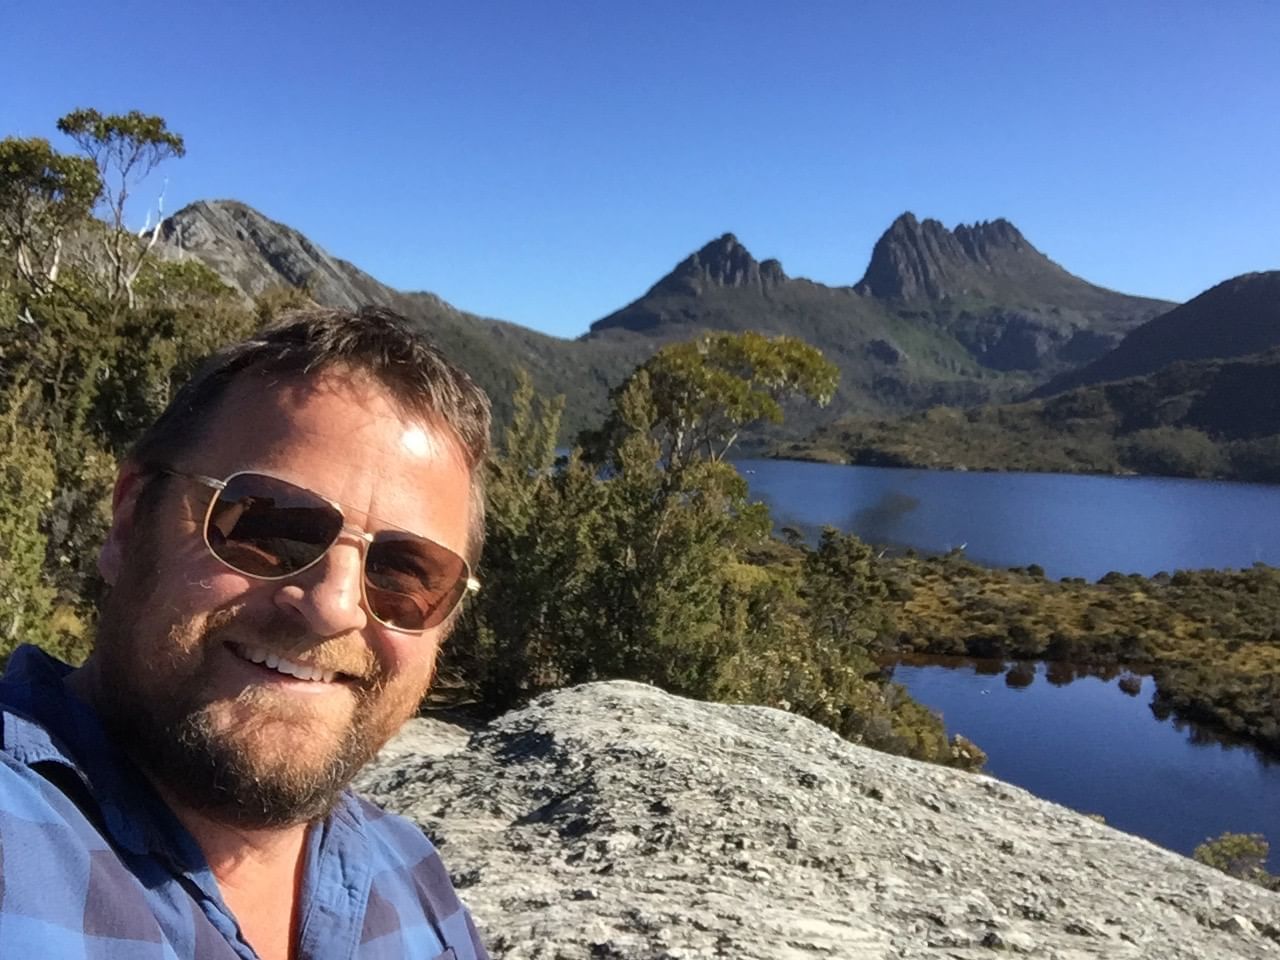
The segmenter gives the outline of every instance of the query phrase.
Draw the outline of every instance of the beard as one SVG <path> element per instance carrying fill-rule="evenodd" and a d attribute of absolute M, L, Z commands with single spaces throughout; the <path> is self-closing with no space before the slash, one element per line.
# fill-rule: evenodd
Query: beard
<path fill-rule="evenodd" d="M 349 782 L 412 713 L 426 690 L 397 689 L 360 637 L 314 638 L 283 613 L 265 622 L 251 620 L 240 605 L 166 625 L 149 623 L 148 616 L 165 607 L 155 587 L 154 563 L 134 566 L 143 576 L 125 576 L 102 605 L 94 654 L 99 675 L 94 702 L 109 734 L 155 783 L 183 804 L 218 822 L 250 829 L 282 828 L 326 817 Z M 339 674 L 351 704 L 343 721 L 317 710 L 306 698 L 250 684 L 233 696 L 216 697 L 208 688 L 213 659 L 234 656 L 224 648 L 241 641 L 286 655 L 305 650 L 307 662 Z"/>

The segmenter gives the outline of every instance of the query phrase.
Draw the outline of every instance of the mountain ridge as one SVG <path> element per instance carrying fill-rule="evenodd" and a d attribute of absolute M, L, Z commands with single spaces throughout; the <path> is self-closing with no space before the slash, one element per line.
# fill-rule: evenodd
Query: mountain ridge
<path fill-rule="evenodd" d="M 321 306 L 351 309 L 368 302 L 390 307 L 420 324 L 451 358 L 463 366 L 490 393 L 499 423 L 508 418 L 516 385 L 516 366 L 525 368 L 541 393 L 566 395 L 565 436 L 597 424 L 605 412 L 607 385 L 617 382 L 635 365 L 634 351 L 611 344 L 581 345 L 508 322 L 465 312 L 431 292 L 402 292 L 380 282 L 346 260 L 332 256 L 295 229 L 273 220 L 241 201 L 217 200 L 192 203 L 166 219 L 161 226 L 157 254 L 170 259 L 192 257 L 209 267 L 242 296 L 250 300 L 281 286 L 303 290 Z"/>
<path fill-rule="evenodd" d="M 1086 308 L 1117 298 L 1154 302 L 1151 298 L 1136 297 L 1106 289 L 1075 276 L 1037 249 L 1014 224 L 1005 218 L 958 225 L 951 231 L 936 219 L 919 220 L 909 210 L 898 217 L 876 242 L 866 271 L 855 288 L 861 292 L 881 299 L 906 301 L 996 297 L 1009 294 L 1009 286 L 1034 287 L 1053 297 L 1059 305 Z"/>
<path fill-rule="evenodd" d="M 681 259 L 639 299 L 595 323 L 575 341 L 556 338 L 510 323 L 469 313 L 428 292 L 406 293 L 385 285 L 351 263 L 329 254 L 299 232 L 237 201 L 200 201 L 177 212 L 162 224 L 159 250 L 167 257 L 195 256 L 247 298 L 259 296 L 274 286 L 301 288 L 322 305 L 350 308 L 366 301 L 386 305 L 417 320 L 493 394 L 500 421 L 508 410 L 518 365 L 528 368 L 540 393 L 567 395 L 565 441 L 603 415 L 609 389 L 664 343 L 720 330 L 750 330 L 801 337 L 825 352 L 843 371 L 836 408 L 883 412 L 917 409 L 935 403 L 965 404 L 1011 398 L 1103 351 L 1120 333 L 1148 318 L 1159 302 L 1109 293 L 1106 309 L 1079 310 L 1037 300 L 1034 289 L 1002 300 L 892 300 L 788 276 L 778 259 L 758 259 L 731 233 L 722 234 Z M 997 220 L 948 234 L 964 255 L 1008 264 L 1012 247 L 1030 246 L 1009 221 Z M 788 431 L 807 431 L 816 423 L 814 410 L 789 413 Z M 1051 268 L 1090 290 L 1100 290 L 1055 267 Z M 1019 271 L 1004 267 L 1004 283 Z M 897 219 L 898 232 L 915 220 Z"/>
<path fill-rule="evenodd" d="M 1074 276 L 1037 250 L 1009 220 L 999 219 L 958 226 L 953 232 L 932 218 L 920 221 L 910 211 L 899 216 L 876 242 L 868 268 L 857 285 L 831 286 L 788 276 L 778 259 L 758 260 L 729 232 L 686 257 L 637 299 L 592 324 L 584 339 L 612 336 L 623 330 L 663 342 L 685 336 L 692 328 L 719 327 L 795 333 L 823 348 L 885 360 L 892 369 L 913 352 L 892 335 L 902 321 L 913 327 L 914 345 L 955 373 L 958 355 L 967 353 L 974 369 L 1023 373 L 1042 379 L 1101 356 L 1132 328 L 1173 306 L 1167 302 L 1110 291 Z"/>
<path fill-rule="evenodd" d="M 1179 306 L 1130 331 L 1114 350 L 1079 369 L 1057 376 L 1033 392 L 1032 396 L 1048 396 L 1081 386 L 1151 374 L 1171 363 L 1240 357 L 1280 346 L 1280 271 L 1249 272 L 1223 281 Z"/>

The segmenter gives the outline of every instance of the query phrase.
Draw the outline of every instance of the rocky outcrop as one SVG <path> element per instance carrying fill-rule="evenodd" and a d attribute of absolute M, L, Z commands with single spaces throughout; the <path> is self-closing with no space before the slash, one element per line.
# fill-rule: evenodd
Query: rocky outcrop
<path fill-rule="evenodd" d="M 1069 275 L 1032 246 L 1012 223 L 1004 219 L 957 226 L 953 232 L 935 219 L 918 220 L 909 211 L 896 219 L 875 245 L 870 262 L 858 288 L 861 293 L 884 299 L 909 300 L 941 300 L 949 297 L 990 295 L 996 277 L 1025 282 L 1038 274 L 1051 276 L 1057 283 Z"/>
<path fill-rule="evenodd" d="M 757 261 L 732 233 L 726 233 L 683 260 L 675 269 L 656 285 L 654 289 L 675 290 L 696 294 L 711 286 L 738 288 L 752 288 L 763 291 L 788 280 L 778 260 Z"/>
<path fill-rule="evenodd" d="M 344 260 L 331 256 L 296 230 L 268 218 L 250 206 L 234 201 L 197 201 L 162 222 L 158 253 L 169 258 L 193 257 L 215 271 L 227 283 L 250 299 L 274 287 L 287 286 L 305 290 L 319 303 L 332 307 L 353 309 L 367 303 L 394 304 L 401 295 Z M 433 294 L 414 294 L 418 298 L 429 298 L 432 311 L 458 312 Z"/>
<path fill-rule="evenodd" d="M 1042 958 L 1151 958 L 1155 960 L 1224 960 L 1280 956 L 1280 898 L 985 776 L 968 775 L 866 750 L 796 716 L 767 708 L 696 703 L 633 683 L 591 684 L 550 694 L 470 735 L 416 720 L 357 784 L 372 798 L 413 818 L 437 841 L 496 958 L 744 958 L 983 958 L 1009 954 Z"/>

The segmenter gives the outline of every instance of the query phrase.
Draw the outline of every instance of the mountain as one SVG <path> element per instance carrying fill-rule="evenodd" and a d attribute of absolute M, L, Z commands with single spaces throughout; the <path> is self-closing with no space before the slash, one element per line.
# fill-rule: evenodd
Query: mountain
<path fill-rule="evenodd" d="M 1127 297 L 1094 285 L 1074 276 L 1036 249 L 1013 224 L 1004 219 L 958 226 L 952 231 L 933 218 L 920 221 L 909 211 L 900 216 L 876 242 L 869 265 L 857 289 L 880 299 L 933 302 L 969 298 L 1027 304 L 1048 303 L 1071 309 L 1130 309 L 1153 305 L 1155 301 Z"/>
<path fill-rule="evenodd" d="M 995 396 L 1011 396 L 1032 382 L 1023 377 L 1006 378 L 986 370 L 950 334 L 917 317 L 902 316 L 873 297 L 861 295 L 851 287 L 828 287 L 808 280 L 788 277 L 778 260 L 757 260 L 733 234 L 724 234 L 684 259 L 637 300 L 592 325 L 583 343 L 643 341 L 653 348 L 665 342 L 687 339 L 709 330 L 754 331 L 795 336 L 817 347 L 841 369 L 842 377 L 834 408 L 882 411 L 913 409 L 939 402 L 974 403 Z M 790 429 L 813 425 L 818 412 L 801 408 L 787 414 Z"/>
<path fill-rule="evenodd" d="M 851 287 L 831 287 L 787 276 L 778 260 L 757 261 L 732 234 L 724 234 L 685 259 L 637 300 L 592 325 L 588 339 L 626 331 L 663 340 L 681 338 L 692 328 L 753 329 L 796 333 L 828 352 L 843 352 L 860 381 L 875 387 L 872 406 L 921 405 L 946 394 L 945 382 L 993 371 L 1042 379 L 1102 355 L 1129 330 L 1169 308 L 1173 304 L 1112 292 L 1077 278 L 1044 256 L 1007 219 L 948 229 L 938 222 L 905 213 L 878 239 L 862 281 Z M 860 371 L 855 357 L 879 361 Z M 915 351 L 899 341 L 905 334 Z"/>
<path fill-rule="evenodd" d="M 1010 223 L 1001 220 L 948 231 L 935 221 L 903 214 L 880 239 L 861 284 L 831 287 L 787 275 L 778 260 L 757 260 L 733 234 L 725 234 L 686 257 L 636 301 L 597 322 L 577 341 L 564 340 L 462 310 L 429 293 L 395 291 L 343 259 L 331 256 L 299 232 L 235 201 L 206 201 L 190 205 L 163 222 L 160 249 L 166 257 L 196 257 L 250 299 L 281 285 L 305 290 L 321 304 L 346 307 L 373 301 L 414 317 L 492 393 L 500 420 L 509 412 L 516 367 L 528 369 L 542 394 L 566 394 L 565 438 L 598 421 L 605 408 L 608 390 L 663 343 L 716 330 L 751 330 L 799 337 L 824 351 L 843 371 L 835 411 L 904 412 L 939 403 L 966 404 L 1010 399 L 1062 371 L 1101 354 L 1125 331 L 1168 305 L 1105 291 L 1071 276 L 1034 249 Z M 789 414 L 788 433 L 806 432 L 830 414 L 801 408 Z"/>
<path fill-rule="evenodd" d="M 1224 281 L 1204 293 L 1131 331 L 1114 350 L 1088 365 L 1055 378 L 1035 392 L 1035 396 L 1047 396 L 1082 385 L 1115 380 L 1151 373 L 1173 362 L 1247 356 L 1280 345 L 1280 270 L 1247 274 Z"/>
<path fill-rule="evenodd" d="M 303 289 L 321 305 L 349 309 L 368 302 L 387 306 L 421 323 L 436 341 L 490 393 L 500 423 L 509 416 L 517 366 L 526 369 L 543 395 L 566 395 L 565 437 L 598 423 L 604 414 L 607 387 L 620 381 L 643 357 L 631 345 L 585 344 L 549 336 L 517 325 L 464 312 L 429 292 L 398 292 L 344 260 L 331 256 L 299 232 L 237 201 L 202 201 L 187 206 L 163 222 L 157 248 L 162 256 L 172 258 L 193 257 L 213 269 L 224 281 L 249 299 L 280 287 Z"/>
<path fill-rule="evenodd" d="M 907 212 L 893 223 L 874 247 L 870 263 L 857 289 L 865 294 L 927 311 L 985 366 L 999 370 L 1031 370 L 1044 377 L 1093 359 L 1115 346 L 1127 331 L 1172 307 L 1172 303 L 1113 292 L 1072 275 L 1035 248 L 1012 223 L 1004 219 L 959 226 L 951 231 L 934 219 L 919 220 Z"/>

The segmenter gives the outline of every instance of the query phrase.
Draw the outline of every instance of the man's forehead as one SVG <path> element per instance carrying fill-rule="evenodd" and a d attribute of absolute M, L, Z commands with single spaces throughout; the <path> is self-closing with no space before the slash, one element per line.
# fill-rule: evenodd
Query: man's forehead
<path fill-rule="evenodd" d="M 385 451 L 391 438 L 399 451 L 413 459 L 441 459 L 461 455 L 460 445 L 450 429 L 406 409 L 386 389 L 367 377 L 338 370 L 304 376 L 246 377 L 232 382 L 207 421 L 212 441 L 225 431 L 253 446 L 286 444 L 290 446 L 331 445 L 336 441 Z"/>
<path fill-rule="evenodd" d="M 357 524 L 367 518 L 427 536 L 462 552 L 465 548 L 472 474 L 459 441 L 451 430 L 408 414 L 383 387 L 363 379 L 322 374 L 312 378 L 254 378 L 230 385 L 217 409 L 208 418 L 204 438 L 194 448 L 186 469 L 220 477 L 243 471 L 260 471 L 303 486 L 350 509 Z"/>

